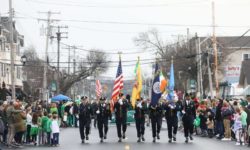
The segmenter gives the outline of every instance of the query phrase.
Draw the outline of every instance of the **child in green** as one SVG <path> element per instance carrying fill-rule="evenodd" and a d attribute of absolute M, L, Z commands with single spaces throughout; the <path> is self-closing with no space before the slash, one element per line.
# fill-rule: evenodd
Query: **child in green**
<path fill-rule="evenodd" d="M 51 128 L 52 118 L 52 114 L 49 114 L 48 119 L 46 123 L 46 127 L 47 139 L 47 144 L 50 145 L 51 143 Z"/>
<path fill-rule="evenodd" d="M 39 131 L 38 124 L 38 114 L 36 113 L 34 113 L 32 117 L 32 123 L 31 127 L 30 136 L 32 137 L 32 141 L 36 147 L 37 143 L 37 136 Z"/>
<path fill-rule="evenodd" d="M 42 144 L 45 144 L 49 142 L 45 140 L 48 138 L 47 137 L 46 132 L 47 134 L 46 129 L 47 123 L 49 118 L 47 116 L 47 112 L 44 112 L 44 116 L 41 118 L 41 122 L 42 134 L 43 138 L 42 136 Z"/>

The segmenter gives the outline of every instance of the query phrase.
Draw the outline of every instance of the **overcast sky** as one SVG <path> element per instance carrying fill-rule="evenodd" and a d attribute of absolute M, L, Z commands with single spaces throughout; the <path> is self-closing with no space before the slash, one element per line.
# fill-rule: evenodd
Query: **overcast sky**
<path fill-rule="evenodd" d="M 62 20 L 54 25 L 65 25 L 69 26 L 68 33 L 68 39 L 63 39 L 62 42 L 72 45 L 82 46 L 82 48 L 90 49 L 93 48 L 105 50 L 107 52 L 114 52 L 123 51 L 124 53 L 131 52 L 139 52 L 143 51 L 140 47 L 136 47 L 133 40 L 140 32 L 145 32 L 155 27 L 160 33 L 160 35 L 168 44 L 176 41 L 178 35 L 186 36 L 188 27 L 192 36 L 196 32 L 201 36 L 206 36 L 211 35 L 212 31 L 211 25 L 212 23 L 211 0 L 13 0 L 13 5 L 15 12 L 16 25 L 19 32 L 25 36 L 25 47 L 33 45 L 37 50 L 40 57 L 44 59 L 45 37 L 40 35 L 41 28 L 47 24 L 43 22 L 39 22 L 34 18 L 46 18 L 46 14 L 38 14 L 39 11 L 50 11 L 60 12 L 60 15 L 53 15 L 52 18 Z M 243 34 L 250 26 L 250 0 L 215 0 L 216 25 L 224 27 L 215 28 L 217 36 L 235 36 Z M 123 60 L 136 60 L 138 56 L 142 59 L 154 58 L 153 51 L 144 51 L 146 52 L 131 55 L 125 54 L 121 55 Z M 136 62 L 128 63 L 124 63 L 123 71 L 125 78 L 131 78 L 133 75 L 134 66 Z M 0 12 L 3 17 L 8 14 L 8 0 L 0 0 Z M 50 45 L 49 53 L 51 61 L 56 61 L 56 45 L 54 43 Z M 104 76 L 115 77 L 117 67 L 111 67 Z M 143 71 L 147 76 L 151 73 L 150 65 L 142 65 Z M 68 50 L 62 50 L 62 61 L 67 61 L 68 54 Z M 88 53 L 77 50 L 77 57 L 82 58 Z M 118 55 L 114 54 L 108 56 L 113 61 L 118 61 Z M 111 66 L 117 66 L 117 64 L 111 64 Z M 138 24 L 128 24 L 130 23 L 140 23 Z M 166 24 L 164 25 L 154 25 L 156 24 Z M 124 65 L 132 65 L 131 67 Z"/>

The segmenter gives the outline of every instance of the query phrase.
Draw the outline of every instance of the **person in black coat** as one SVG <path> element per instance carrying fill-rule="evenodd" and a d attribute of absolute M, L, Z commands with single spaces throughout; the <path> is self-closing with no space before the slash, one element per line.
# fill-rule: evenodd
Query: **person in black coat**
<path fill-rule="evenodd" d="M 119 96 L 119 98 L 117 102 L 115 103 L 114 108 L 116 123 L 118 138 L 119 138 L 118 142 L 122 142 L 122 137 L 124 140 L 126 135 L 125 135 L 127 127 L 127 113 L 129 106 L 128 100 L 124 97 L 123 93 L 120 93 Z M 123 134 L 120 132 L 123 131 Z"/>
<path fill-rule="evenodd" d="M 216 134 L 218 134 L 217 140 L 218 139 L 222 139 L 224 135 L 224 127 L 223 123 L 222 110 L 221 110 L 223 105 L 223 101 L 224 100 L 220 99 L 218 105 L 216 107 L 215 118 L 216 130 Z"/>
<path fill-rule="evenodd" d="M 73 106 L 73 111 L 74 121 L 74 125 L 76 129 L 78 126 L 77 122 L 78 124 L 78 119 L 79 109 L 76 103 L 77 102 L 74 102 L 72 108 Z"/>
<path fill-rule="evenodd" d="M 165 114 L 165 118 L 167 122 L 168 132 L 169 143 L 170 143 L 173 141 L 171 140 L 176 141 L 176 137 L 178 126 L 178 119 L 177 112 L 180 111 L 181 111 L 182 106 L 179 102 L 177 103 L 173 102 L 175 101 L 166 101 L 164 105 Z"/>
<path fill-rule="evenodd" d="M 138 99 L 135 106 L 135 112 L 134 116 L 136 125 L 137 135 L 138 138 L 137 142 L 145 141 L 144 135 L 145 129 L 145 116 L 147 109 L 146 103 L 141 99 L 143 98 L 139 99 Z"/>
<path fill-rule="evenodd" d="M 193 123 L 196 116 L 196 112 L 195 103 L 191 99 L 189 94 L 187 93 L 185 96 L 185 100 L 183 101 L 182 108 L 183 117 L 182 118 L 184 129 L 184 134 L 186 139 L 185 142 L 188 143 L 190 137 L 191 142 L 193 140 L 193 136 L 192 138 L 194 126 Z"/>
<path fill-rule="evenodd" d="M 91 106 L 88 101 L 88 98 L 85 96 L 84 95 L 81 99 L 82 101 L 79 107 L 79 126 L 80 134 L 82 142 L 83 143 L 85 143 L 85 137 L 87 141 L 88 139 L 89 141 L 89 136 L 88 136 L 90 132 L 91 121 L 91 117 L 92 113 Z"/>
<path fill-rule="evenodd" d="M 153 142 L 156 142 L 156 135 L 158 140 L 159 138 L 160 140 L 160 134 L 159 136 L 161 129 L 162 124 L 163 110 L 163 106 L 161 102 L 157 103 L 159 104 L 153 105 L 155 104 L 150 104 L 148 110 L 149 108 L 149 115 L 151 122 L 152 130 Z"/>
<path fill-rule="evenodd" d="M 103 139 L 107 139 L 108 125 L 108 120 L 111 120 L 112 118 L 111 110 L 110 108 L 110 104 L 106 102 L 105 103 L 106 99 L 104 98 L 100 98 L 100 101 L 98 105 L 97 106 L 97 110 L 95 111 L 97 116 L 97 124 L 99 132 L 100 139 L 101 139 L 100 141 L 102 144 L 103 140 Z"/>

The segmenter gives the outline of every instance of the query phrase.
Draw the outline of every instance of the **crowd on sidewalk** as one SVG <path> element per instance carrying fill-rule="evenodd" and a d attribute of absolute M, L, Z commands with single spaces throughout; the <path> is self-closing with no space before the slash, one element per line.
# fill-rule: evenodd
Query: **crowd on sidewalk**
<path fill-rule="evenodd" d="M 199 102 L 196 98 L 193 99 L 196 104 L 197 112 L 196 118 L 194 122 L 195 130 L 196 134 L 205 137 L 213 138 L 215 135 L 218 140 L 227 141 L 236 141 L 236 145 L 243 145 L 247 144 L 249 147 L 250 145 L 250 96 L 247 96 L 246 100 L 242 99 L 233 99 L 229 100 L 217 99 L 207 99 L 203 101 Z"/>
<path fill-rule="evenodd" d="M 27 103 L 18 100 L 14 101 L 0 101 L 0 140 L 3 145 L 12 148 L 18 148 L 24 145 L 34 145 L 59 146 L 59 140 L 60 128 L 71 127 L 78 127 L 79 116 L 82 110 L 80 103 L 63 101 L 49 104 L 45 104 L 40 101 L 38 101 L 31 103 Z M 201 101 L 194 97 L 193 96 L 190 102 L 194 104 L 196 112 L 194 113 L 196 117 L 193 122 L 194 129 L 197 136 L 213 138 L 215 137 L 219 140 L 226 141 L 235 141 L 237 145 L 246 145 L 250 146 L 250 96 L 247 96 L 246 99 L 233 99 L 229 100 L 223 99 L 211 99 L 209 98 Z M 99 104 L 95 102 L 91 102 L 90 105 L 86 105 L 97 111 L 89 113 L 98 115 L 98 108 Z M 183 109 L 176 109 L 179 119 L 179 124 L 181 124 L 182 117 L 187 111 L 183 113 Z M 181 105 L 185 100 L 180 99 L 175 102 L 175 106 Z M 91 121 L 94 117 L 94 125 L 96 128 L 98 120 L 96 116 L 91 116 Z M 152 109 L 153 107 L 149 105 L 145 105 L 145 109 Z M 161 114 L 166 114 L 167 109 L 163 108 Z M 171 138 L 175 137 L 176 131 L 172 135 Z M 154 137 L 159 135 L 158 130 Z M 145 103 L 150 103 L 150 101 L 145 101 Z M 82 99 L 86 101 L 87 97 Z M 164 117 L 161 115 L 161 119 Z M 152 114 L 153 109 L 150 115 Z"/>

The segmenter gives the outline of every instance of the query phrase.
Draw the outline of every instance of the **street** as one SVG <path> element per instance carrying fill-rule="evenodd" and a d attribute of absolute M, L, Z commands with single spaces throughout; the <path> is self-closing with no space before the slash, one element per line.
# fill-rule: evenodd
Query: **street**
<path fill-rule="evenodd" d="M 137 143 L 136 130 L 133 124 L 127 128 L 127 136 L 128 138 L 121 143 L 116 142 L 118 141 L 116 132 L 116 128 L 113 124 L 110 128 L 108 134 L 108 139 L 104 143 L 100 143 L 99 140 L 98 130 L 92 127 L 92 132 L 90 136 L 90 140 L 85 143 L 86 144 L 81 144 L 80 136 L 77 128 L 70 128 L 62 129 L 60 136 L 60 146 L 51 148 L 52 147 L 36 146 L 38 147 L 30 146 L 25 147 L 22 149 L 28 149 L 41 150 L 45 149 L 76 150 L 84 149 L 93 150 L 102 150 L 106 149 L 113 150 L 150 150 L 154 149 L 161 150 L 165 149 L 178 150 L 182 149 L 189 150 L 209 150 L 213 149 L 216 150 L 220 149 L 233 150 L 237 149 L 240 150 L 249 149 L 245 146 L 235 146 L 235 142 L 225 142 L 216 140 L 215 138 L 213 139 L 198 137 L 194 137 L 194 141 L 186 145 L 184 142 L 183 132 L 179 132 L 177 138 L 177 142 L 169 144 L 168 141 L 166 128 L 164 127 L 161 133 L 161 139 L 156 142 L 158 143 L 152 143 L 151 128 L 146 126 L 146 130 L 145 137 L 146 141 L 141 143 Z"/>

